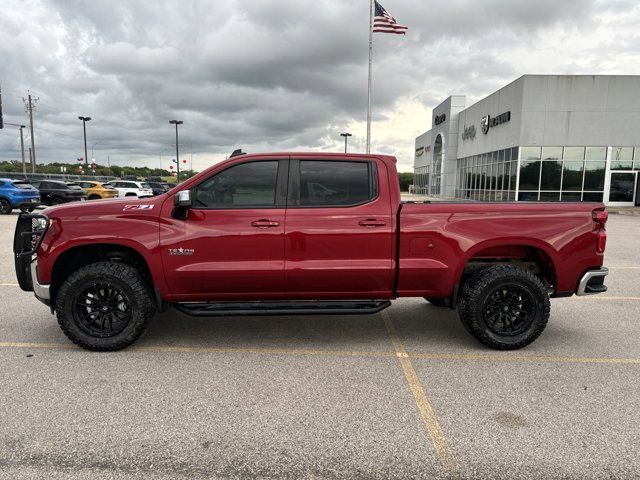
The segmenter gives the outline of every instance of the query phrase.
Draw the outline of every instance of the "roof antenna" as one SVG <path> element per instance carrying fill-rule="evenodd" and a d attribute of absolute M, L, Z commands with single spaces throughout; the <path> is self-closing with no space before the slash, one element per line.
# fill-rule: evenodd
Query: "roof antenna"
<path fill-rule="evenodd" d="M 247 153 L 243 152 L 241 148 L 239 149 L 234 150 L 230 156 L 230 158 L 237 156 L 244 155 Z"/>

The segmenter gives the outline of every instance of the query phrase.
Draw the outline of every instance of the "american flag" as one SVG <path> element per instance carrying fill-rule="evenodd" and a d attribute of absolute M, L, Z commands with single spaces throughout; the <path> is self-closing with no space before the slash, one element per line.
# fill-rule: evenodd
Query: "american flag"
<path fill-rule="evenodd" d="M 398 24 L 395 19 L 375 0 L 375 12 L 373 28 L 373 32 L 401 34 L 405 34 L 407 27 Z"/>

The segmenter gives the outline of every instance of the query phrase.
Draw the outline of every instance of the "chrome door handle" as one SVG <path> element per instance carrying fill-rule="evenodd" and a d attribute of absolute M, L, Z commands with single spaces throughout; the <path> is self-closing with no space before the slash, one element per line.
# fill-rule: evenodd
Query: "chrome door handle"
<path fill-rule="evenodd" d="M 275 221 L 271 221 L 267 219 L 260 219 L 262 220 L 253 221 L 251 222 L 251 226 L 258 228 L 270 228 L 279 226 L 279 222 Z"/>
<path fill-rule="evenodd" d="M 374 219 L 367 219 L 359 222 L 360 227 L 361 226 L 370 227 L 376 227 L 385 226 L 386 222 Z"/>

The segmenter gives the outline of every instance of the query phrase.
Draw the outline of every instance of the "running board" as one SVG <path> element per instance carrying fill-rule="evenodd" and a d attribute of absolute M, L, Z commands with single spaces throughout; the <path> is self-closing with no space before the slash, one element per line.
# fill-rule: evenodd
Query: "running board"
<path fill-rule="evenodd" d="M 310 301 L 261 301 L 239 302 L 179 303 L 173 304 L 176 309 L 186 314 L 194 316 L 238 316 L 261 315 L 307 315 L 320 314 L 324 315 L 351 314 L 371 314 L 376 313 L 390 306 L 391 302 L 387 300 L 338 300 L 334 301 L 312 300 Z"/>

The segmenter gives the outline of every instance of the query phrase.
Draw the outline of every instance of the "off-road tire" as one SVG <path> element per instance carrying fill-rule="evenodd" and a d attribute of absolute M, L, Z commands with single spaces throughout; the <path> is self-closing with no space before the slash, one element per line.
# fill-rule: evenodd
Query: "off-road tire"
<path fill-rule="evenodd" d="M 429 303 L 436 307 L 446 307 L 448 306 L 447 302 L 447 299 L 443 298 L 431 297 L 424 297 Z"/>
<path fill-rule="evenodd" d="M 485 268 L 475 273 L 467 280 L 463 286 L 458 307 L 459 316 L 463 325 L 478 341 L 491 348 L 501 350 L 512 350 L 521 348 L 531 343 L 540 336 L 547 324 L 550 313 L 550 303 L 548 291 L 540 279 L 531 272 L 513 265 L 501 265 Z M 511 286 L 520 289 L 531 296 L 532 315 L 528 316 L 530 323 L 521 333 L 514 335 L 501 335 L 490 328 L 484 317 L 487 308 L 485 303 L 491 295 L 505 287 Z"/>
<path fill-rule="evenodd" d="M 12 207 L 11 203 L 7 200 L 3 198 L 1 199 L 0 200 L 0 215 L 7 215 L 11 213 L 12 211 Z"/>
<path fill-rule="evenodd" d="M 100 262 L 83 267 L 71 274 L 61 287 L 56 297 L 55 308 L 59 325 L 65 334 L 72 342 L 88 350 L 99 351 L 115 351 L 126 347 L 131 344 L 144 333 L 156 311 L 154 296 L 148 281 L 139 271 L 130 265 L 114 262 Z M 119 333 L 111 337 L 103 338 L 91 335 L 81 328 L 75 310 L 76 300 L 91 283 L 110 284 L 124 292 L 128 299 L 130 310 L 130 318 L 125 328 Z"/>

